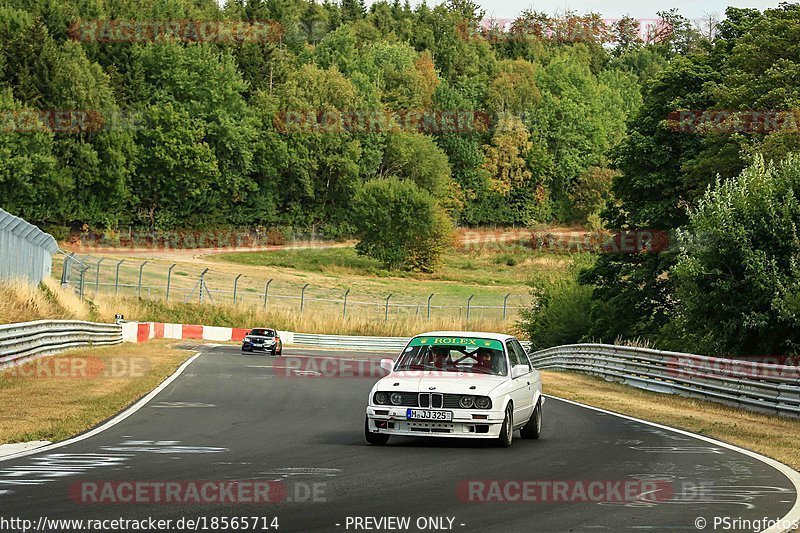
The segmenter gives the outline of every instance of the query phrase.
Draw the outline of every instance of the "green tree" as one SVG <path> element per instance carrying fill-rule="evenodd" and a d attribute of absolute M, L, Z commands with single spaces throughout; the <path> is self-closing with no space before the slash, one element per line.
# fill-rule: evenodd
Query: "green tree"
<path fill-rule="evenodd" d="M 353 203 L 353 215 L 359 241 L 356 247 L 357 253 L 380 260 L 389 269 L 404 268 L 430 272 L 435 269 L 442 253 L 450 243 L 452 228 L 451 220 L 443 213 L 436 200 L 430 193 L 417 187 L 412 181 L 386 178 L 369 181 L 358 192 Z"/>

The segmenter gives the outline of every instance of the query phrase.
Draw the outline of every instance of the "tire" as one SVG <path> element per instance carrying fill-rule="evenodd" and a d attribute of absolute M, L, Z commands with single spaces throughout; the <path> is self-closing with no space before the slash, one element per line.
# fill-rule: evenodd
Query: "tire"
<path fill-rule="evenodd" d="M 385 434 L 377 433 L 373 433 L 369 431 L 369 421 L 368 417 L 365 417 L 365 437 L 367 441 L 370 445 L 379 446 L 383 446 L 387 444 L 389 440 L 390 436 Z"/>
<path fill-rule="evenodd" d="M 542 425 L 542 409 L 541 398 L 537 403 L 537 404 L 528 422 L 521 429 L 521 437 L 524 439 L 539 439 L 541 435 Z"/>
<path fill-rule="evenodd" d="M 514 430 L 513 425 L 513 408 L 511 404 L 509 404 L 506 409 L 505 417 L 498 440 L 498 445 L 501 447 L 506 448 L 511 446 L 513 439 L 513 434 Z"/>
<path fill-rule="evenodd" d="M 274 356 L 278 355 L 277 354 L 277 348 L 273 348 L 271 351 L 271 355 Z"/>

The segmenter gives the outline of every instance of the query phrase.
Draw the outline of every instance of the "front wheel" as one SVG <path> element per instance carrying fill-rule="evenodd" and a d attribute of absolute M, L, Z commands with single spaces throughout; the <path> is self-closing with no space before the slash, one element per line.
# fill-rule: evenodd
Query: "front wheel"
<path fill-rule="evenodd" d="M 506 409 L 505 416 L 498 441 L 498 445 L 505 448 L 509 447 L 513 440 L 513 409 L 511 404 L 509 404 Z"/>
<path fill-rule="evenodd" d="M 531 417 L 524 427 L 521 430 L 521 437 L 524 439 L 539 439 L 541 435 L 542 425 L 542 409 L 541 398 L 537 403 L 537 404 Z"/>
<path fill-rule="evenodd" d="M 276 356 L 277 354 L 277 348 L 273 347 L 275 348 L 272 348 L 271 353 L 272 356 Z"/>
<path fill-rule="evenodd" d="M 390 436 L 385 434 L 371 432 L 369 428 L 369 420 L 367 416 L 365 419 L 365 437 L 367 441 L 370 445 L 383 446 L 387 444 L 389 440 Z"/>

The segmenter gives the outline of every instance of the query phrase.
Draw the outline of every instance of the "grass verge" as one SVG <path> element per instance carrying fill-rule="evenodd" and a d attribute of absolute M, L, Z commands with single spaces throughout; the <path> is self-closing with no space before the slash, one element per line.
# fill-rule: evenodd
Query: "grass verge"
<path fill-rule="evenodd" d="M 172 348 L 176 341 L 154 341 L 143 345 L 124 345 L 72 350 L 59 355 L 33 361 L 19 367 L 4 370 L 0 375 L 0 402 L 3 406 L 0 416 L 0 444 L 38 440 L 60 441 L 86 431 L 121 411 L 154 389 L 189 357 L 189 352 Z"/>
<path fill-rule="evenodd" d="M 703 435 L 759 453 L 777 460 L 800 471 L 800 448 L 797 444 L 800 437 L 800 420 L 754 413 L 714 403 L 647 391 L 617 383 L 606 381 L 602 378 L 570 372 L 542 371 L 545 393 L 623 414 Z"/>

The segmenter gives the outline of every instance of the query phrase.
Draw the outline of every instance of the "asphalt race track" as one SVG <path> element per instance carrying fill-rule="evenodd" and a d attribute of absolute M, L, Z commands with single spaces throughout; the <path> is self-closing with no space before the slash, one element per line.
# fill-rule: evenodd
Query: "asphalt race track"
<path fill-rule="evenodd" d="M 796 501 L 793 484 L 777 470 L 749 456 L 690 437 L 553 399 L 545 403 L 543 437 L 540 441 L 522 441 L 517 434 L 511 449 L 496 448 L 486 441 L 407 439 L 394 438 L 386 448 L 366 445 L 363 434 L 365 402 L 375 378 L 327 378 L 309 373 L 294 374 L 283 369 L 287 360 L 258 354 L 243 354 L 234 346 L 209 347 L 150 403 L 120 423 L 95 436 L 67 446 L 0 463 L 0 493 L 3 517 L 108 519 L 153 517 L 173 519 L 220 516 L 277 517 L 281 532 L 395 530 L 390 528 L 356 528 L 348 517 L 411 517 L 409 531 L 555 531 L 697 531 L 695 520 L 702 516 L 710 525 L 714 517 L 753 519 L 784 517 Z M 105 481 L 190 480 L 284 480 L 289 501 L 275 504 L 127 503 L 91 504 L 74 497 L 76 483 Z M 501 503 L 464 501 L 457 489 L 467 480 L 664 480 L 675 493 L 656 501 L 599 502 L 593 501 Z M 376 360 L 379 354 L 286 350 L 286 355 L 341 356 Z M 444 518 L 444 528 L 432 522 L 416 523 L 419 517 Z"/>

